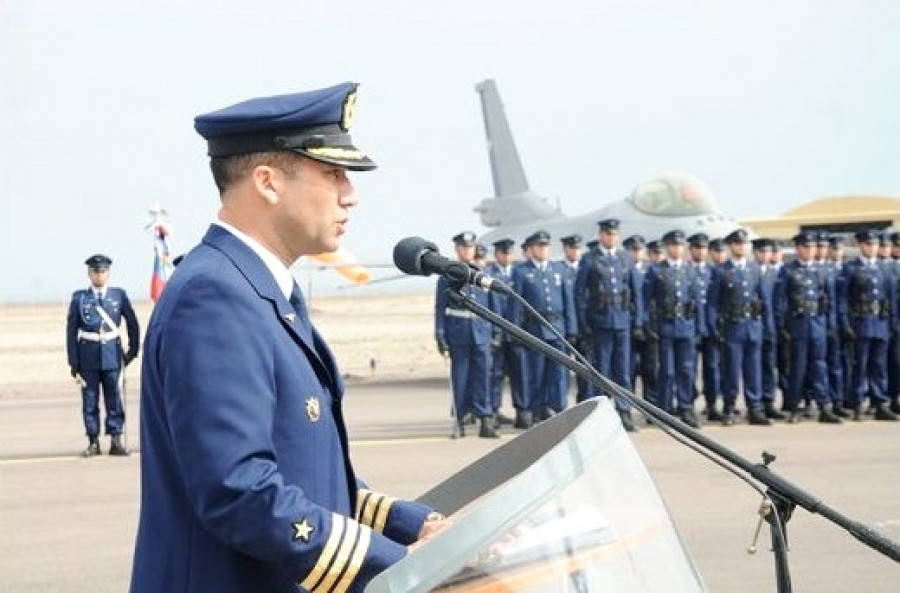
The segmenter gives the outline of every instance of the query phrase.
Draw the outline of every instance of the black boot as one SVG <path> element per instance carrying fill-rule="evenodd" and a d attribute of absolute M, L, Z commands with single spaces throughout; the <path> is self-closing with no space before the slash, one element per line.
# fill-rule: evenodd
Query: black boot
<path fill-rule="evenodd" d="M 900 397 L 895 396 L 891 399 L 890 408 L 889 406 L 890 411 L 896 414 L 900 414 Z"/>
<path fill-rule="evenodd" d="M 734 411 L 733 406 L 726 403 L 724 409 L 721 422 L 723 426 L 733 426 L 735 421 L 734 418 Z"/>
<path fill-rule="evenodd" d="M 630 410 L 618 412 L 624 429 L 628 432 L 637 432 L 638 430 L 637 426 L 634 423 Z"/>
<path fill-rule="evenodd" d="M 775 420 L 784 420 L 788 417 L 784 413 L 776 409 L 772 401 L 766 400 L 764 403 L 764 411 L 767 418 Z"/>
<path fill-rule="evenodd" d="M 489 417 L 483 417 L 480 419 L 481 425 L 480 423 L 479 437 L 484 438 L 499 438 L 500 436 L 496 430 L 493 425 L 492 419 Z"/>
<path fill-rule="evenodd" d="M 862 408 L 862 404 L 856 404 L 852 409 L 852 417 L 853 421 L 862 421 L 863 419 Z"/>
<path fill-rule="evenodd" d="M 101 455 L 101 451 L 100 447 L 99 442 L 96 436 L 90 436 L 89 439 L 89 444 L 87 448 L 83 451 L 82 456 L 87 458 L 90 457 Z"/>
<path fill-rule="evenodd" d="M 820 407 L 818 419 L 818 423 L 842 424 L 843 422 L 839 416 L 834 411 L 833 406 L 827 404 Z"/>
<path fill-rule="evenodd" d="M 898 421 L 898 415 L 893 412 L 886 403 L 878 403 L 875 408 L 875 420 L 890 421 Z"/>
<path fill-rule="evenodd" d="M 685 408 L 678 411 L 678 416 L 684 423 L 693 428 L 698 429 L 700 428 L 700 424 L 692 408 Z"/>
<path fill-rule="evenodd" d="M 787 423 L 793 424 L 800 423 L 802 418 L 801 412 L 797 409 L 790 409 L 786 411 L 788 415 Z"/>
<path fill-rule="evenodd" d="M 750 425 L 763 426 L 772 426 L 772 421 L 763 409 L 755 407 L 748 407 L 748 421 Z"/>
<path fill-rule="evenodd" d="M 514 422 L 513 419 L 505 415 L 501 412 L 497 411 L 495 415 L 497 429 L 502 425 L 513 425 Z"/>
<path fill-rule="evenodd" d="M 709 403 L 707 406 L 706 414 L 708 422 L 723 422 L 724 418 L 723 414 L 719 412 L 716 408 L 714 403 Z"/>
<path fill-rule="evenodd" d="M 109 453 L 112 456 L 128 456 L 130 453 L 124 446 L 121 440 L 121 435 L 111 435 L 111 443 Z"/>
<path fill-rule="evenodd" d="M 851 418 L 851 413 L 847 411 L 846 407 L 840 402 L 837 402 L 831 406 L 831 412 L 836 416 L 843 419 L 847 419 Z"/>

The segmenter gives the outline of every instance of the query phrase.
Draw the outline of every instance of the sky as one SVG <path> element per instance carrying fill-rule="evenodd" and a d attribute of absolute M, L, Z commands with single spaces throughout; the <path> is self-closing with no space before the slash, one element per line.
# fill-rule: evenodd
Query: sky
<path fill-rule="evenodd" d="M 431 239 L 450 252 L 450 237 L 462 230 L 484 231 L 472 210 L 492 189 L 476 82 L 496 79 L 529 181 L 536 193 L 558 197 L 565 214 L 580 214 L 627 195 L 640 182 L 671 170 L 692 174 L 710 186 L 725 214 L 737 218 L 773 216 L 820 196 L 852 194 L 900 195 L 900 4 L 894 0 L 605 0 L 412 2 L 399 0 L 277 1 L 0 0 L 0 302 L 66 301 L 73 290 L 88 284 L 83 259 L 98 251 L 113 257 L 113 282 L 138 300 L 148 297 L 153 253 L 147 212 L 157 201 L 169 210 L 174 251 L 185 252 L 198 242 L 219 207 L 202 140 L 193 130 L 193 117 L 249 98 L 312 89 L 347 80 L 361 83 L 353 132 L 355 143 L 378 161 L 379 170 L 352 176 L 361 201 L 353 211 L 344 244 L 362 261 L 389 263 L 395 242 L 411 234 Z M 331 292 L 343 281 L 331 272 L 310 275 L 316 290 Z M 393 290 L 428 289 L 431 278 L 393 283 Z M 392 284 L 379 284 L 361 291 L 383 291 Z"/>

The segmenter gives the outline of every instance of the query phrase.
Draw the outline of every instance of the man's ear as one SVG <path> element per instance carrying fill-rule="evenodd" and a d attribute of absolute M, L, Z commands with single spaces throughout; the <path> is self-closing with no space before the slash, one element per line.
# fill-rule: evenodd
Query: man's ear
<path fill-rule="evenodd" d="M 254 168 L 252 175 L 252 181 L 258 193 L 270 204 L 275 205 L 278 201 L 278 187 L 280 184 L 280 172 L 272 166 L 261 165 Z"/>

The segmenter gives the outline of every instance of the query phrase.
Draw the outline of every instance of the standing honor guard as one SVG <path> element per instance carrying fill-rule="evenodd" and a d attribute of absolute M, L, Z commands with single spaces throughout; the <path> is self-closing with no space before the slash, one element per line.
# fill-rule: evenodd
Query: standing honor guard
<path fill-rule="evenodd" d="M 696 363 L 696 344 L 703 322 L 703 313 L 698 305 L 701 301 L 700 290 L 695 271 L 688 263 L 684 261 L 685 234 L 678 229 L 665 234 L 662 239 L 667 259 L 652 268 L 647 275 L 648 331 L 659 337 L 659 389 L 658 406 L 671 413 L 673 397 L 677 403 L 677 414 L 682 421 L 696 429 L 700 426 L 693 408 L 693 388 Z"/>
<path fill-rule="evenodd" d="M 498 438 L 495 426 L 494 411 L 490 395 L 490 351 L 493 332 L 490 324 L 470 311 L 459 307 L 448 301 L 445 292 L 450 285 L 448 280 L 442 276 L 437 282 L 435 306 L 435 336 L 439 352 L 450 356 L 455 418 L 461 436 L 465 436 L 465 416 L 471 412 L 480 420 L 479 437 Z M 457 258 L 463 263 L 472 264 L 475 256 L 475 234 L 469 230 L 453 237 Z M 477 286 L 466 284 L 459 289 L 461 293 L 486 307 L 490 305 L 488 292 Z"/>
<path fill-rule="evenodd" d="M 853 410 L 853 420 L 861 420 L 863 400 L 868 395 L 874 408 L 876 420 L 898 420 L 898 415 L 889 409 L 887 390 L 887 346 L 892 304 L 894 300 L 894 288 L 889 280 L 888 274 L 878 260 L 879 236 L 873 231 L 862 231 L 855 234 L 861 255 L 845 263 L 838 280 L 838 307 L 841 330 L 848 348 L 852 348 L 854 363 L 849 405 Z"/>
<path fill-rule="evenodd" d="M 606 219 L 599 221 L 599 247 L 585 254 L 579 268 L 575 286 L 575 301 L 578 311 L 578 326 L 581 332 L 593 340 L 596 369 L 615 383 L 631 391 L 631 342 L 632 332 L 644 332 L 642 287 L 636 281 L 637 275 L 632 273 L 628 256 L 619 247 L 619 219 Z M 622 398 L 615 398 L 615 403 L 624 428 L 629 431 L 636 430 L 631 414 L 631 405 Z"/>
<path fill-rule="evenodd" d="M 777 336 L 773 317 L 770 323 L 764 323 L 761 350 L 761 389 L 764 407 L 767 417 L 774 420 L 784 420 L 787 416 L 776 409 L 775 402 L 778 381 L 777 368 Z M 764 302 L 772 304 L 774 297 L 774 290 L 778 275 L 778 270 L 771 263 L 771 256 L 775 242 L 766 238 L 758 238 L 752 242 L 755 259 L 761 273 L 761 282 L 764 294 Z"/>
<path fill-rule="evenodd" d="M 531 259 L 515 268 L 512 275 L 513 289 L 542 316 L 550 322 L 565 339 L 573 340 L 577 330 L 576 319 L 570 286 L 565 279 L 565 272 L 558 264 L 549 261 L 550 235 L 544 231 L 538 231 L 525 240 L 530 247 Z M 534 421 L 544 420 L 567 407 L 568 376 L 566 368 L 540 353 L 529 350 L 526 354 L 528 376 L 526 387 Z M 566 351 L 566 344 L 544 325 L 527 312 L 521 304 L 517 302 L 513 306 L 513 317 L 516 324 L 562 352 Z"/>
<path fill-rule="evenodd" d="M 574 299 L 574 285 L 582 256 L 582 237 L 578 234 L 574 234 L 561 238 L 564 256 L 559 265 L 566 273 L 566 280 Z M 576 377 L 576 402 L 580 403 L 596 395 L 596 388 L 588 381 L 580 377 Z M 578 351 L 583 356 L 589 361 L 593 361 L 592 340 L 585 337 L 579 327 L 573 345 Z"/>
<path fill-rule="evenodd" d="M 702 381 L 702 392 L 707 403 L 707 419 L 711 421 L 722 421 L 721 416 L 714 405 L 709 405 L 710 401 L 715 402 L 719 389 L 719 344 L 712 336 L 705 322 L 699 329 L 699 338 L 696 353 L 695 376 L 699 367 Z M 705 314 L 707 303 L 709 282 L 711 278 L 712 268 L 708 261 L 709 243 L 709 237 L 704 233 L 697 233 L 688 237 L 689 253 L 689 264 L 695 272 L 695 280 L 698 284 L 700 299 L 698 305 L 700 310 Z M 697 386 L 696 379 L 693 386 L 695 400 L 701 391 Z"/>
<path fill-rule="evenodd" d="M 636 390 L 636 381 L 639 376 L 641 381 L 643 399 L 649 402 L 657 402 L 658 358 L 658 339 L 651 339 L 643 327 L 634 327 L 632 334 L 632 362 L 631 381 Z M 646 247 L 644 239 L 641 235 L 632 235 L 623 240 L 622 245 L 628 252 L 630 256 L 630 272 L 634 277 L 634 284 L 640 288 L 642 302 L 646 305 L 646 275 L 650 268 L 646 255 Z"/>
<path fill-rule="evenodd" d="M 140 343 L 140 330 L 137 318 L 126 293 L 123 289 L 108 286 L 109 270 L 112 260 L 107 256 L 99 254 L 86 259 L 91 287 L 73 292 L 67 318 L 67 354 L 72 377 L 78 379 L 82 389 L 83 419 L 89 443 L 82 455 L 89 457 L 100 454 L 99 435 L 100 429 L 99 392 L 102 385 L 106 415 L 105 431 L 111 438 L 109 455 L 124 456 L 129 454 L 122 440 L 125 420 L 125 411 L 120 390 L 120 374 L 137 357 Z M 126 322 L 128 349 L 123 351 L 119 327 L 123 318 Z"/>
<path fill-rule="evenodd" d="M 747 232 L 743 229 L 737 229 L 724 239 L 731 249 L 732 258 L 714 269 L 710 284 L 707 308 L 709 328 L 718 342 L 723 344 L 725 374 L 722 382 L 724 403 L 723 424 L 730 427 L 734 422 L 735 405 L 741 382 L 748 411 L 748 422 L 753 425 L 770 425 L 761 394 L 761 347 L 764 325 L 771 322 L 771 304 L 767 302 L 760 269 L 757 263 L 747 260 L 749 240 Z"/>

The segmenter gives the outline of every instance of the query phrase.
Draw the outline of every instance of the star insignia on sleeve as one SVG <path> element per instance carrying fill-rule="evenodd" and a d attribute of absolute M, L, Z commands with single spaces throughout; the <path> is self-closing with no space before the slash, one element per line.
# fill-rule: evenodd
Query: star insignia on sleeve
<path fill-rule="evenodd" d="M 308 523 L 306 518 L 302 518 L 300 522 L 291 523 L 294 530 L 293 541 L 301 540 L 305 543 L 308 543 L 311 534 L 315 529 Z"/>

